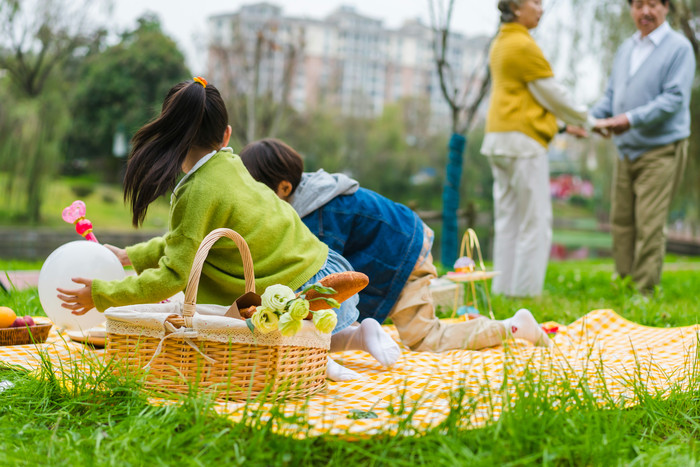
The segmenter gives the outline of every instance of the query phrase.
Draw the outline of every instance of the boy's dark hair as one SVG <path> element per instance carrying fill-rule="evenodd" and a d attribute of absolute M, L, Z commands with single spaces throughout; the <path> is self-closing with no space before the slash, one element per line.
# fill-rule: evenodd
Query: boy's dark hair
<path fill-rule="evenodd" d="M 280 182 L 287 181 L 292 185 L 291 195 L 300 183 L 304 167 L 302 158 L 293 148 L 281 141 L 273 138 L 267 138 L 247 144 L 240 153 L 242 161 L 254 179 L 270 187 L 273 191 L 277 191 Z"/>
<path fill-rule="evenodd" d="M 126 170 L 124 184 L 124 198 L 131 206 L 133 226 L 137 226 L 143 223 L 148 206 L 159 197 L 174 188 L 188 151 L 192 148 L 215 150 L 221 142 L 228 124 L 227 110 L 218 90 L 211 84 L 204 85 L 194 81 L 185 81 L 177 84 L 170 89 L 163 103 L 160 115 L 137 131 L 132 140 L 132 148 Z"/>

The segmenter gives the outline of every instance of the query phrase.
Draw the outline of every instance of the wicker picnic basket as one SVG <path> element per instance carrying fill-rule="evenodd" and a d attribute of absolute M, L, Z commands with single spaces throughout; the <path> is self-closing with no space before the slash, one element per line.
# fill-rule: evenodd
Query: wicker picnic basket
<path fill-rule="evenodd" d="M 0 328 L 0 346 L 21 345 L 33 344 L 38 343 L 42 343 L 46 341 L 52 324 L 41 323 L 33 326 L 27 327 Z"/>
<path fill-rule="evenodd" d="M 225 237 L 234 241 L 240 251 L 244 268 L 246 296 L 256 293 L 252 259 L 247 243 L 239 234 L 229 229 L 218 229 L 211 232 L 202 242 L 196 254 L 185 291 L 184 303 L 168 303 L 109 308 L 105 313 L 107 317 L 107 355 L 114 359 L 117 371 L 138 375 L 144 378 L 146 387 L 161 393 L 185 393 L 194 390 L 212 393 L 219 399 L 242 401 L 251 399 L 266 400 L 306 397 L 326 388 L 325 375 L 330 335 L 318 332 L 311 321 L 305 321 L 301 331 L 293 337 L 284 337 L 277 331 L 266 334 L 251 331 L 243 319 L 224 316 L 230 308 L 214 305 L 196 305 L 196 299 L 199 280 L 204 261 L 211 247 L 218 239 Z"/>

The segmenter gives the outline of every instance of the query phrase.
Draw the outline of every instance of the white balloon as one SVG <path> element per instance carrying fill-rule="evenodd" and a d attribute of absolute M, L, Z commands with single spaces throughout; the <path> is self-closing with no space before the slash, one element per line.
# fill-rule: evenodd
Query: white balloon
<path fill-rule="evenodd" d="M 118 258 L 107 248 L 97 243 L 85 240 L 79 240 L 62 245 L 51 253 L 45 261 L 40 272 L 38 282 L 38 291 L 41 304 L 46 314 L 58 328 L 83 332 L 93 327 L 98 326 L 106 321 L 105 315 L 94 308 L 79 316 L 71 314 L 71 310 L 61 307 L 62 302 L 58 297 L 57 287 L 68 289 L 79 289 L 84 285 L 73 282 L 71 278 L 80 277 L 88 279 L 117 280 L 124 279 L 126 274 Z"/>

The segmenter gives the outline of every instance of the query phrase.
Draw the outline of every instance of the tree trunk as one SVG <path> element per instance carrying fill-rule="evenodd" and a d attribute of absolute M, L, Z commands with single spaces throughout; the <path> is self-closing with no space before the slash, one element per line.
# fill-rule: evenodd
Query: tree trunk
<path fill-rule="evenodd" d="M 458 224 L 457 211 L 459 207 L 460 196 L 459 191 L 461 181 L 464 151 L 466 144 L 466 136 L 457 133 L 453 133 L 449 143 L 449 148 L 448 163 L 446 167 L 446 174 L 443 189 L 443 208 L 442 219 L 443 221 L 441 243 L 441 261 L 444 266 L 450 268 L 457 259 L 459 238 L 458 233 Z"/>

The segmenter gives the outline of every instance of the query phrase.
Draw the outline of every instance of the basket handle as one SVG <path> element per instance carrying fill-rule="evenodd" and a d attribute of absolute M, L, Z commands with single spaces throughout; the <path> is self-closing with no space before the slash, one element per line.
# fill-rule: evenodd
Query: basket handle
<path fill-rule="evenodd" d="M 252 257 L 248 246 L 243 237 L 233 230 L 226 228 L 220 228 L 212 231 L 203 239 L 196 253 L 190 273 L 185 291 L 185 298 L 183 312 L 184 318 L 190 318 L 194 316 L 196 305 L 196 299 L 201 271 L 205 260 L 211 247 L 221 238 L 225 237 L 234 241 L 240 251 L 243 263 L 246 293 L 251 292 L 255 292 L 255 282 Z"/>
<path fill-rule="evenodd" d="M 473 259 L 474 247 L 478 254 L 480 263 L 480 267 L 482 271 L 485 271 L 485 265 L 484 265 L 478 238 L 474 230 L 468 227 L 463 236 L 460 248 L 460 256 L 467 256 Z"/>

